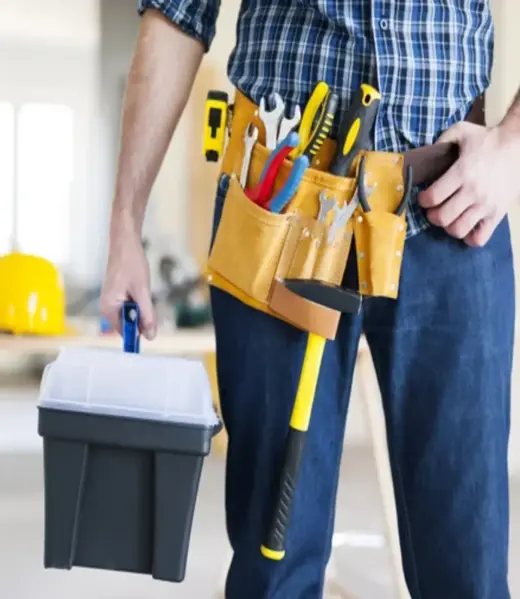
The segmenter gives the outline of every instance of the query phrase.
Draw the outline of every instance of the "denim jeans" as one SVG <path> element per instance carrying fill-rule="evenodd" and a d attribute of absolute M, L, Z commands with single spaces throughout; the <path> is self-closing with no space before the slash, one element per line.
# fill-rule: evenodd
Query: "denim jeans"
<path fill-rule="evenodd" d="M 338 476 L 353 371 L 361 331 L 365 332 L 377 371 L 386 421 L 389 452 L 396 497 L 404 573 L 412 599 L 508 599 L 508 483 L 507 458 L 510 421 L 510 385 L 514 328 L 514 280 L 508 220 L 504 219 L 485 248 L 469 248 L 433 226 L 406 242 L 398 300 L 371 298 L 364 301 L 361 315 L 343 315 L 336 340 L 327 343 L 292 513 L 284 561 L 270 562 L 259 551 L 271 514 L 293 402 L 307 336 L 286 323 L 244 305 L 223 291 L 212 289 L 212 303 L 217 341 L 217 363 L 223 417 L 229 436 L 226 482 L 227 530 L 234 554 L 227 580 L 226 599 L 319 599 L 323 592 L 325 566 L 330 556 Z M 214 228 L 218 225 L 228 180 L 221 179 L 217 195 Z M 357 275 L 352 251 L 345 277 L 345 285 L 355 289 Z"/>

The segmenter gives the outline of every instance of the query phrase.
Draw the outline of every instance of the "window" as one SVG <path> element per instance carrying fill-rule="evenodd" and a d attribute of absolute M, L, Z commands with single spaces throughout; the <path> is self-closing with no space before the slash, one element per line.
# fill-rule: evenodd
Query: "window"
<path fill-rule="evenodd" d="M 74 151 L 73 112 L 69 107 L 61 105 L 28 103 L 22 106 L 17 114 L 16 157 L 16 236 L 17 246 L 20 251 L 40 255 L 58 264 L 65 264 L 69 258 L 70 198 L 73 175 L 73 155 Z"/>
<path fill-rule="evenodd" d="M 4 254 L 10 250 L 12 246 L 12 241 L 14 221 L 14 171 L 15 113 L 14 106 L 6 102 L 0 102 L 0 255 Z"/>

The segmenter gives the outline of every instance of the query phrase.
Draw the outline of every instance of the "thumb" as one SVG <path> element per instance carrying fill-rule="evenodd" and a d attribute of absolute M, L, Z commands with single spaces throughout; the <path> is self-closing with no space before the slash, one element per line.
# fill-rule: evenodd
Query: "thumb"
<path fill-rule="evenodd" d="M 464 137 L 464 123 L 459 122 L 453 125 L 444 131 L 437 139 L 435 143 L 451 143 L 460 144 Z"/>
<path fill-rule="evenodd" d="M 157 328 L 155 311 L 152 302 L 150 290 L 147 288 L 142 288 L 132 294 L 132 298 L 139 306 L 140 321 L 139 326 L 141 332 L 149 341 L 156 337 L 156 328 Z"/>

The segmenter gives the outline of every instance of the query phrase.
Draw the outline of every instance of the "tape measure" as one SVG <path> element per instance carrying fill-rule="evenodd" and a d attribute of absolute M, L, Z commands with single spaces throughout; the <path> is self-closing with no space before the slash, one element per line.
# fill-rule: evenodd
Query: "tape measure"
<path fill-rule="evenodd" d="M 207 97 L 205 107 L 204 141 L 203 144 L 205 157 L 208 162 L 218 162 L 223 154 L 228 120 L 228 93 L 216 90 L 209 90 Z"/>

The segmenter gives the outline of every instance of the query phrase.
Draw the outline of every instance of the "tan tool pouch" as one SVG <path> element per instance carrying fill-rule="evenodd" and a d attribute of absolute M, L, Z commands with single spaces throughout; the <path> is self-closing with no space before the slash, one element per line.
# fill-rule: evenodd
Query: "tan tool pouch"
<path fill-rule="evenodd" d="M 251 121 L 259 128 L 259 139 L 253 150 L 247 186 L 257 185 L 269 154 L 264 145 L 265 132 L 256 112 L 256 106 L 237 92 L 231 135 L 221 171 L 231 178 L 207 265 L 207 277 L 210 284 L 223 290 L 250 306 L 287 321 L 302 329 L 333 338 L 339 315 L 289 293 L 280 282 L 287 278 L 314 279 L 337 285 L 342 281 L 354 232 L 360 270 L 360 292 L 366 295 L 383 295 L 396 298 L 406 223 L 404 216 L 398 217 L 391 214 L 399 204 L 403 196 L 402 155 L 373 152 L 366 153 L 366 180 L 369 185 L 377 184 L 369 198 L 371 211 L 365 214 L 360 207 L 343 227 L 330 233 L 335 211 L 330 211 L 323 222 L 318 222 L 320 192 L 324 191 L 329 199 L 334 197 L 339 208 L 352 200 L 356 187 L 356 177 L 337 177 L 326 172 L 334 150 L 332 143 L 327 143 L 306 173 L 297 192 L 283 214 L 275 214 L 257 205 L 247 197 L 238 180 L 244 152 L 243 136 Z M 286 160 L 274 186 L 274 194 L 284 185 L 292 165 Z M 378 246 L 382 239 L 386 249 Z"/>

